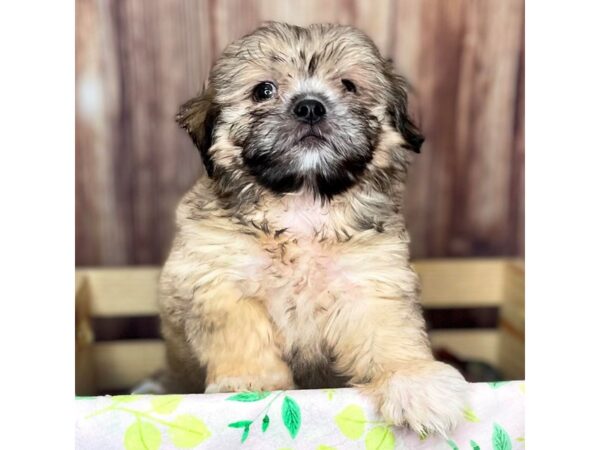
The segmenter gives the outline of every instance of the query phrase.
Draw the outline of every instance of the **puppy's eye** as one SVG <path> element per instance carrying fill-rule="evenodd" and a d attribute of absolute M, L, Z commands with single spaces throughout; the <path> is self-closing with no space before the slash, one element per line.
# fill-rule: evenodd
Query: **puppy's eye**
<path fill-rule="evenodd" d="M 351 80 L 345 79 L 341 79 L 342 83 L 347 91 L 349 92 L 356 93 L 356 86 Z"/>
<path fill-rule="evenodd" d="M 262 82 L 255 87 L 253 92 L 253 96 L 256 101 L 264 101 L 272 98 L 276 95 L 277 89 L 273 82 Z"/>

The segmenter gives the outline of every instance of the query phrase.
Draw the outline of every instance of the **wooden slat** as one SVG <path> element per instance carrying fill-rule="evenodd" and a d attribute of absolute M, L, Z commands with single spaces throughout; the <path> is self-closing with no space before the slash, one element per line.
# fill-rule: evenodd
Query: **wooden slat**
<path fill-rule="evenodd" d="M 129 389 L 158 370 L 164 368 L 165 362 L 165 344 L 161 341 L 150 340 L 146 341 L 138 341 L 107 343 L 96 343 L 94 351 L 94 361 L 97 391 L 103 391 Z"/>
<path fill-rule="evenodd" d="M 433 348 L 445 348 L 461 359 L 468 359 L 479 360 L 487 363 L 502 370 L 499 364 L 499 349 L 500 335 L 497 330 L 445 330 L 441 331 L 433 331 L 429 333 Z"/>
<path fill-rule="evenodd" d="M 157 286 L 160 267 L 124 267 L 123 268 L 89 269 L 83 269 L 88 281 L 92 299 L 91 304 L 92 314 L 97 317 L 108 316 L 122 316 L 151 315 L 157 313 Z"/>
<path fill-rule="evenodd" d="M 507 261 L 500 259 L 441 259 L 439 260 L 431 260 L 415 261 L 414 266 L 421 278 L 422 290 L 422 302 L 424 306 L 485 306 L 500 305 L 503 301 L 505 289 L 505 270 Z"/>
<path fill-rule="evenodd" d="M 513 380 L 521 380 L 525 379 L 525 350 L 524 341 L 511 333 L 501 329 L 500 333 L 499 352 L 499 359 L 498 366 L 506 379 Z"/>
<path fill-rule="evenodd" d="M 75 387 L 77 395 L 91 395 L 96 393 L 95 378 L 95 373 L 93 359 L 93 333 L 91 325 L 90 297 L 89 288 L 86 277 L 83 273 L 77 272 L 75 278 L 76 282 L 75 295 Z"/>
<path fill-rule="evenodd" d="M 499 363 L 504 373 L 504 376 L 509 379 L 524 379 L 525 375 L 525 313 L 524 304 L 516 301 L 509 301 L 501 308 L 501 316 L 499 328 L 500 337 L 499 354 Z"/>
<path fill-rule="evenodd" d="M 500 359 L 499 363 L 503 371 L 504 375 L 507 379 L 525 379 L 525 333 L 524 264 L 521 262 L 515 262 L 507 267 L 506 286 L 506 300 L 501 309 L 501 313 L 499 329 L 501 338 L 499 347 Z"/>
<path fill-rule="evenodd" d="M 500 322 L 500 327 L 504 327 L 508 329 L 509 333 L 517 337 L 523 341 L 525 340 L 525 312 L 524 305 L 513 302 L 509 302 L 501 307 Z"/>
<path fill-rule="evenodd" d="M 505 276 L 505 301 L 508 303 L 515 303 L 519 305 L 524 305 L 525 299 L 525 269 L 523 261 L 514 261 L 508 264 L 507 264 Z"/>

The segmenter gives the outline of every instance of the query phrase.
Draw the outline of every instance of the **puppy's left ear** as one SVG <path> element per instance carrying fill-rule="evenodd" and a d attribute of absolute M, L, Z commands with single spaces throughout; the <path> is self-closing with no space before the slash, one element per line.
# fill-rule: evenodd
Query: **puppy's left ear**
<path fill-rule="evenodd" d="M 392 119 L 392 122 L 397 131 L 401 133 L 406 143 L 402 146 L 419 154 L 422 145 L 425 139 L 418 128 L 411 119 L 408 114 L 407 82 L 404 78 L 394 73 L 392 68 L 391 61 L 388 61 L 388 77 L 391 82 L 391 89 L 388 106 L 388 111 Z"/>
<path fill-rule="evenodd" d="M 209 152 L 209 150 L 213 143 L 213 131 L 219 115 L 219 110 L 214 103 L 214 97 L 215 95 L 213 87 L 207 86 L 200 95 L 191 99 L 182 105 L 176 117 L 176 120 L 180 127 L 185 129 L 198 149 L 207 172 L 208 176 L 212 177 L 215 169 L 215 165 Z"/>

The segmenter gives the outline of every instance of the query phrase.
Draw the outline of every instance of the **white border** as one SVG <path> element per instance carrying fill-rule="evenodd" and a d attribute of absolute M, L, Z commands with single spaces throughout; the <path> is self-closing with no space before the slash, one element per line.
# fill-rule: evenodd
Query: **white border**
<path fill-rule="evenodd" d="M 0 224 L 1 297 L 0 328 L 2 347 L 1 381 L 3 411 L 2 448 L 65 449 L 74 447 L 74 171 L 74 8 L 72 2 L 38 2 L 3 2 L 0 8 L 0 54 L 3 58 L 0 73 Z"/>
<path fill-rule="evenodd" d="M 599 389 L 598 370 L 599 289 L 600 183 L 600 84 L 598 6 L 596 2 L 570 1 L 540 1 L 528 0 L 526 4 L 526 319 L 526 346 L 527 407 L 526 444 L 531 449 L 578 448 L 593 448 L 597 446 Z"/>
<path fill-rule="evenodd" d="M 598 5 L 591 1 L 526 1 L 526 134 L 527 408 L 526 441 L 528 448 L 592 448 L 596 443 L 598 393 L 597 342 L 600 267 L 599 260 L 600 128 L 600 73 L 597 54 L 600 34 Z M 0 176 L 2 291 L 0 329 L 3 348 L 2 381 L 4 410 L 9 416 L 2 434 L 2 445 L 7 448 L 73 448 L 73 398 L 74 125 L 74 12 L 72 2 L 7 2 L 0 12 L 0 53 L 4 58 L 0 75 Z"/>

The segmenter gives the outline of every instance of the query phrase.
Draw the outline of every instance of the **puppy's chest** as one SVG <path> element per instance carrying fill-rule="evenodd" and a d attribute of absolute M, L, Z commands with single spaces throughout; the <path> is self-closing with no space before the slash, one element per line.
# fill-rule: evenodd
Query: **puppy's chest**
<path fill-rule="evenodd" d="M 353 268 L 344 263 L 340 253 L 335 247 L 324 245 L 315 240 L 285 239 L 267 246 L 265 250 L 269 255 L 270 263 L 264 272 L 265 300 L 267 307 L 287 346 L 309 345 L 311 341 L 319 340 L 328 320 L 335 308 L 341 302 L 357 300 L 360 295 L 360 287 Z"/>

